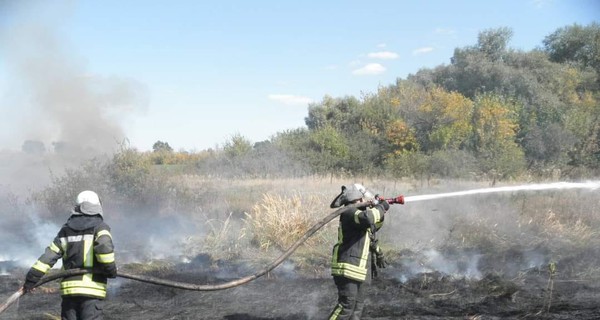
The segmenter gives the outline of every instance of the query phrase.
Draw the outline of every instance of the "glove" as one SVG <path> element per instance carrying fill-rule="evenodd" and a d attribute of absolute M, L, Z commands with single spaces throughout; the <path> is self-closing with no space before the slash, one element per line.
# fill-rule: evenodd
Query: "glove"
<path fill-rule="evenodd" d="M 386 267 L 388 264 L 383 253 L 384 252 L 379 251 L 377 252 L 376 253 L 376 257 L 375 262 L 377 267 L 380 268 L 386 268 Z"/>
<path fill-rule="evenodd" d="M 109 272 L 106 273 L 106 277 L 109 278 L 113 278 L 113 279 L 117 277 L 117 271 L 115 267 L 114 269 L 113 269 Z"/>
<path fill-rule="evenodd" d="M 378 239 L 374 238 L 372 238 L 371 241 L 370 246 L 369 248 L 371 253 L 377 253 L 378 249 Z"/>
<path fill-rule="evenodd" d="M 117 269 L 116 265 L 112 264 L 108 264 L 110 265 L 99 266 L 95 266 L 93 269 L 93 273 L 97 274 L 101 274 L 107 277 L 108 278 L 116 278 L 117 276 Z"/>
<path fill-rule="evenodd" d="M 36 283 L 36 282 L 29 281 L 25 281 L 25 282 L 22 288 L 24 293 L 28 293 L 32 292 L 35 287 Z"/>
<path fill-rule="evenodd" d="M 107 267 L 106 273 L 105 271 L 107 277 L 110 278 L 116 278 L 117 276 L 117 266 L 113 264 L 111 267 L 110 265 L 108 269 Z"/>
<path fill-rule="evenodd" d="M 371 262 L 371 279 L 373 279 L 377 278 L 378 274 L 377 267 L 375 260 L 376 260 L 374 253 Z"/>
<path fill-rule="evenodd" d="M 388 202 L 377 194 L 377 195 L 374 196 L 374 199 L 373 204 L 376 205 L 381 205 L 385 212 L 386 212 L 389 210 L 390 206 Z"/>
<path fill-rule="evenodd" d="M 390 206 L 388 202 L 384 199 L 382 199 L 380 203 L 382 206 L 385 212 L 387 212 L 390 208 Z"/>

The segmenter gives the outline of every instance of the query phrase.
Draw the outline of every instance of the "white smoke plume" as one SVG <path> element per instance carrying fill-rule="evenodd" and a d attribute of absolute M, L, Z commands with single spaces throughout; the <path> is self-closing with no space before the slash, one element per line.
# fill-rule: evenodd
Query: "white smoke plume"
<path fill-rule="evenodd" d="M 8 272 L 11 267 L 28 267 L 32 265 L 43 252 L 44 248 L 47 247 L 54 238 L 59 229 L 59 226 L 47 220 L 41 219 L 33 206 L 21 202 L 15 197 L 2 188 L 0 188 L 0 209 L 4 217 L 0 222 L 0 242 L 6 244 L 0 254 L 0 263 L 2 267 L 2 273 Z M 57 267 L 61 266 L 60 262 Z"/>
<path fill-rule="evenodd" d="M 134 114 L 144 111 L 148 103 L 145 85 L 134 80 L 113 75 L 101 75 L 90 72 L 85 60 L 69 42 L 68 25 L 77 2 L 71 1 L 0 1 L 0 206 L 3 217 L 0 221 L 0 241 L 11 244 L 2 252 L 2 260 L 17 260 L 19 265 L 30 266 L 54 237 L 61 226 L 52 224 L 28 199 L 33 193 L 43 189 L 66 170 L 79 167 L 85 162 L 95 157 L 108 157 L 126 142 L 125 125 Z M 65 222 L 68 215 L 70 208 L 65 208 Z"/>
<path fill-rule="evenodd" d="M 84 61 L 69 44 L 65 29 L 75 2 L 69 1 L 0 1 L 0 93 L 0 104 L 3 116 L 0 122 L 0 176 L 4 185 L 16 185 L 20 190 L 48 182 L 48 172 L 59 172 L 67 166 L 79 164 L 90 157 L 115 151 L 126 139 L 123 126 L 131 114 L 144 109 L 147 104 L 147 94 L 144 86 L 136 81 L 115 76 L 105 76 L 93 74 L 86 70 Z M 27 142 L 34 146 L 33 150 L 26 150 Z M 29 154 L 16 151 L 21 148 Z"/>

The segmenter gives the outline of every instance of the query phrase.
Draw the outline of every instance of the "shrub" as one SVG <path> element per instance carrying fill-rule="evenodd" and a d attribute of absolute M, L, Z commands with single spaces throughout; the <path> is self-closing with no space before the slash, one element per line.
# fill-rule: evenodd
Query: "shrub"
<path fill-rule="evenodd" d="M 266 193 L 260 202 L 254 205 L 251 213 L 247 214 L 246 222 L 253 235 L 253 243 L 265 251 L 274 247 L 279 250 L 286 250 L 320 219 L 320 214 L 327 206 L 322 198 L 314 195 L 302 198 L 298 195 L 294 195 L 290 197 L 281 196 L 276 194 Z M 331 238 L 337 234 L 333 231 L 327 231 L 319 230 L 315 235 L 308 239 L 302 248 L 308 248 L 317 249 L 317 251 L 329 253 L 329 246 L 335 242 Z M 325 229 L 332 229 L 333 224 L 329 224 Z"/>

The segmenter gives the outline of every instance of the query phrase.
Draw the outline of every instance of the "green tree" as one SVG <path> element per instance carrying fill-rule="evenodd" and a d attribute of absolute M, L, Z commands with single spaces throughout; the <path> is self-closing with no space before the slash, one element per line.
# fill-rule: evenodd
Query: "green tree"
<path fill-rule="evenodd" d="M 507 52 L 509 42 L 513 35 L 513 32 L 510 28 L 502 27 L 503 28 L 489 29 L 483 31 L 478 34 L 478 42 L 475 48 L 491 61 L 495 61 L 502 60 L 504 56 Z"/>
<path fill-rule="evenodd" d="M 330 126 L 339 130 L 342 132 L 347 132 L 360 129 L 360 122 L 358 121 L 358 112 L 361 107 L 360 101 L 354 97 L 349 96 L 342 98 L 333 98 L 329 96 L 325 96 L 322 101 L 322 102 L 309 105 L 308 115 L 305 119 L 305 122 L 309 130 L 317 130 L 326 126 Z"/>
<path fill-rule="evenodd" d="M 303 164 L 306 164 L 308 168 L 304 168 L 306 174 L 312 174 L 317 173 L 322 174 L 333 173 L 333 170 L 340 170 L 347 161 L 347 157 L 350 151 L 344 137 L 337 130 L 330 126 L 326 126 L 317 130 L 310 131 L 306 128 L 302 128 L 286 131 L 279 134 L 273 139 L 273 143 L 295 160 Z"/>
<path fill-rule="evenodd" d="M 414 152 L 404 151 L 391 154 L 386 158 L 385 163 L 386 172 L 397 178 L 408 177 L 423 179 L 430 177 L 429 170 L 429 156 L 420 152 Z"/>
<path fill-rule="evenodd" d="M 478 172 L 478 163 L 474 155 L 466 150 L 455 150 L 449 149 L 447 150 L 440 150 L 433 152 L 428 160 L 428 166 L 429 174 L 434 177 L 461 179 L 472 178 L 474 173 Z"/>
<path fill-rule="evenodd" d="M 172 147 L 168 144 L 168 142 L 157 141 L 152 145 L 153 152 L 171 152 L 173 151 Z"/>
<path fill-rule="evenodd" d="M 106 171 L 108 175 L 111 186 L 115 194 L 125 199 L 141 203 L 145 203 L 156 200 L 147 196 L 147 189 L 149 184 L 151 173 L 151 163 L 149 159 L 135 149 L 123 146 L 120 151 L 113 155 L 112 161 L 107 166 Z"/>
<path fill-rule="evenodd" d="M 335 149 L 328 149 L 329 159 L 325 161 L 323 156 L 314 156 L 319 159 L 318 171 L 322 171 L 323 166 L 328 167 L 343 168 L 354 173 L 365 172 L 372 172 L 376 167 L 380 167 L 383 162 L 383 151 L 388 149 L 388 143 L 385 137 L 385 128 L 387 124 L 393 118 L 393 109 L 389 102 L 378 95 L 374 94 L 363 97 L 361 101 L 353 97 L 347 97 L 336 99 L 326 96 L 321 103 L 310 105 L 309 110 L 309 115 L 305 120 L 313 141 L 309 149 L 314 150 L 320 149 L 314 140 L 324 132 L 335 131 L 336 139 L 344 140 L 344 145 L 356 147 L 357 151 L 346 155 L 337 152 L 331 153 Z M 334 161 L 332 157 L 336 156 L 342 157 Z M 318 138 L 322 143 L 324 138 Z"/>
<path fill-rule="evenodd" d="M 319 172 L 333 172 L 334 170 L 343 168 L 350 150 L 348 145 L 346 144 L 346 140 L 340 132 L 331 126 L 327 126 L 311 132 L 310 137 L 310 148 L 315 152 L 317 156 L 313 165 Z"/>
<path fill-rule="evenodd" d="M 424 74 L 418 75 L 417 79 L 432 81 L 443 87 L 448 91 L 457 91 L 472 100 L 477 94 L 485 92 L 493 91 L 501 87 L 508 80 L 503 75 L 508 72 L 507 67 L 504 62 L 512 52 L 508 48 L 508 44 L 512 35 L 512 31 L 507 28 L 498 28 L 481 31 L 478 36 L 478 43 L 474 46 L 470 46 L 463 48 L 456 48 L 449 66 L 437 68 L 433 74 L 431 71 L 424 71 Z"/>
<path fill-rule="evenodd" d="M 253 146 L 251 141 L 246 138 L 240 134 L 235 134 L 227 141 L 226 141 L 223 147 L 223 150 L 227 158 L 231 160 L 241 158 L 246 155 L 251 151 Z"/>
<path fill-rule="evenodd" d="M 569 159 L 569 165 L 575 167 L 588 167 L 592 169 L 600 169 L 600 92 L 586 92 L 579 95 L 580 99 L 572 104 L 572 107 L 565 116 L 565 128 L 574 136 L 576 143 L 572 144 L 568 149 Z"/>
<path fill-rule="evenodd" d="M 594 22 L 589 25 L 583 26 L 576 24 L 558 29 L 543 40 L 544 47 L 551 60 L 559 63 L 570 62 L 577 63 L 584 67 L 590 67 L 594 69 L 599 77 L 600 75 L 600 24 Z"/>

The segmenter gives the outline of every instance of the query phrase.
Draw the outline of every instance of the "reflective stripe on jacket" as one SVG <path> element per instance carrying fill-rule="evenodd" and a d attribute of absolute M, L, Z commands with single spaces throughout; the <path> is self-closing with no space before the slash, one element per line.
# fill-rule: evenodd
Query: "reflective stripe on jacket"
<path fill-rule="evenodd" d="M 93 217 L 87 216 L 72 217 L 61 229 L 51 244 L 46 248 L 45 252 L 32 267 L 26 276 L 28 281 L 37 282 L 43 275 L 47 273 L 58 260 L 62 258 L 64 270 L 79 268 L 93 269 L 95 273 L 90 273 L 63 278 L 60 284 L 62 296 L 88 296 L 102 299 L 106 297 L 107 277 L 116 275 L 116 268 L 112 238 L 109 226 L 98 216 Z M 71 219 L 79 220 L 70 225 Z"/>
<path fill-rule="evenodd" d="M 380 206 L 371 207 L 363 210 L 351 207 L 344 211 L 340 215 L 340 224 L 338 230 L 338 242 L 334 245 L 333 250 L 331 273 L 334 276 L 341 276 L 359 281 L 366 281 L 368 270 L 370 266 L 370 260 L 371 230 L 375 230 L 377 223 L 380 227 L 383 220 L 384 209 Z"/>

